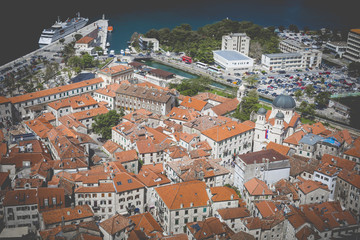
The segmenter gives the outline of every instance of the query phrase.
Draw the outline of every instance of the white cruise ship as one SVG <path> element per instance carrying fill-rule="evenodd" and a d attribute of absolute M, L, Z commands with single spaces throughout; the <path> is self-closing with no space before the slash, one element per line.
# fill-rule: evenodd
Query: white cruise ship
<path fill-rule="evenodd" d="M 87 18 L 80 17 L 80 15 L 78 12 L 77 16 L 64 22 L 62 22 L 58 19 L 52 27 L 47 29 L 44 29 L 40 37 L 39 42 L 39 46 L 40 48 L 50 44 L 51 43 L 72 33 L 80 29 L 85 26 L 89 19 Z"/>

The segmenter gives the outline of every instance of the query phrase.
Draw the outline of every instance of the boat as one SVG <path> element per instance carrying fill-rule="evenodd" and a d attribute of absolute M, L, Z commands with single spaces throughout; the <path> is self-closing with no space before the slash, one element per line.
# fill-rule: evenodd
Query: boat
<path fill-rule="evenodd" d="M 121 55 L 125 55 L 125 53 L 123 49 L 121 49 L 120 53 Z"/>
<path fill-rule="evenodd" d="M 110 43 L 108 41 L 106 44 L 106 47 L 109 47 L 110 45 Z"/>
<path fill-rule="evenodd" d="M 115 51 L 114 50 L 110 50 L 110 55 L 114 55 L 115 53 Z"/>
<path fill-rule="evenodd" d="M 108 30 L 107 28 L 108 32 L 112 33 L 111 32 L 113 31 L 113 27 L 112 26 L 108 26 Z"/>
<path fill-rule="evenodd" d="M 43 30 L 38 43 L 40 48 L 48 45 L 72 33 L 77 31 L 86 25 L 86 23 L 90 20 L 87 18 L 80 17 L 80 13 L 77 13 L 77 16 L 71 19 L 68 19 L 64 22 L 60 21 L 60 19 L 57 20 L 54 25 L 53 25 L 49 28 Z"/>

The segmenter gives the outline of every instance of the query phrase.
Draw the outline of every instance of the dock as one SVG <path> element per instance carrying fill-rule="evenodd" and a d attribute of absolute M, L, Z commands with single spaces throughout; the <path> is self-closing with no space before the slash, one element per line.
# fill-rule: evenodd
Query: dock
<path fill-rule="evenodd" d="M 87 25 L 75 32 L 63 38 L 65 39 L 64 44 L 60 44 L 60 39 L 42 48 L 35 50 L 4 65 L 0 66 L 0 70 L 1 70 L 7 67 L 13 67 L 15 63 L 26 60 L 30 60 L 32 56 L 37 56 L 41 55 L 46 57 L 49 59 L 53 57 L 54 53 L 61 51 L 63 46 L 75 40 L 75 35 L 78 34 L 85 36 L 93 31 L 99 27 L 99 35 L 101 43 L 101 48 L 105 49 L 107 38 L 108 19 L 101 19 Z M 38 36 L 40 37 L 41 32 Z"/>

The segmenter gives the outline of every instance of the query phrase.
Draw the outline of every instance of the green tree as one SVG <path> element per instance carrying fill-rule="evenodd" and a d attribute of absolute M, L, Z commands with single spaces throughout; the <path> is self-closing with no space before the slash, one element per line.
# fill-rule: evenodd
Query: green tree
<path fill-rule="evenodd" d="M 289 26 L 289 30 L 293 32 L 298 33 L 299 31 L 298 27 L 294 24 L 290 24 Z"/>
<path fill-rule="evenodd" d="M 301 90 L 297 90 L 297 92 L 296 90 L 294 94 L 297 101 L 301 98 L 300 97 L 304 96 L 303 95 L 303 92 Z"/>
<path fill-rule="evenodd" d="M 328 105 L 331 94 L 330 92 L 322 92 L 318 94 L 315 97 L 315 103 L 316 103 L 318 107 L 323 108 L 323 107 L 327 107 L 327 105 Z"/>
<path fill-rule="evenodd" d="M 306 33 L 310 31 L 310 28 L 308 26 L 304 26 L 303 29 L 304 32 Z"/>
<path fill-rule="evenodd" d="M 285 29 L 286 28 L 282 25 L 281 24 L 278 28 L 280 32 L 283 32 Z"/>
<path fill-rule="evenodd" d="M 313 85 L 309 84 L 311 85 L 307 85 L 305 89 L 305 92 L 308 97 L 312 97 L 314 93 L 315 89 L 314 89 Z"/>
<path fill-rule="evenodd" d="M 255 86 L 257 84 L 258 80 L 257 81 L 258 77 L 257 75 L 251 75 L 248 77 L 243 79 L 243 80 L 246 84 L 247 85 L 251 87 Z"/>
<path fill-rule="evenodd" d="M 353 62 L 349 64 L 348 67 L 348 72 L 350 76 L 355 77 L 359 77 L 360 75 L 360 62 Z"/>
<path fill-rule="evenodd" d="M 240 121 L 245 121 L 250 119 L 250 116 L 253 111 L 257 111 L 258 109 L 258 103 L 259 103 L 258 99 L 258 95 L 256 91 L 254 90 L 252 90 L 248 92 L 247 96 L 244 97 L 242 101 L 238 106 L 233 115 L 233 117 L 242 120 Z"/>
<path fill-rule="evenodd" d="M 75 35 L 74 37 L 77 42 L 79 40 L 84 36 L 80 34 L 75 34 Z"/>
<path fill-rule="evenodd" d="M 64 44 L 65 40 L 66 39 L 62 38 L 58 41 L 62 44 Z"/>
<path fill-rule="evenodd" d="M 82 64 L 82 58 L 81 58 L 78 56 L 74 56 L 70 57 L 68 61 L 68 65 L 71 67 L 80 67 Z"/>
<path fill-rule="evenodd" d="M 112 135 L 111 134 L 111 129 L 118 124 L 123 116 L 122 114 L 116 112 L 116 110 L 112 110 L 105 114 L 98 115 L 93 118 L 94 122 L 92 125 L 94 133 L 101 134 L 102 137 L 106 139 L 110 139 Z"/>
<path fill-rule="evenodd" d="M 299 109 L 301 112 L 302 113 L 301 116 L 308 119 L 314 119 L 315 113 L 315 104 L 308 104 L 307 102 L 303 101 L 300 105 Z"/>
<path fill-rule="evenodd" d="M 94 66 L 93 65 L 93 60 L 94 60 L 93 56 L 92 56 L 87 53 L 85 54 L 81 57 L 81 64 L 82 68 L 86 68 Z"/>

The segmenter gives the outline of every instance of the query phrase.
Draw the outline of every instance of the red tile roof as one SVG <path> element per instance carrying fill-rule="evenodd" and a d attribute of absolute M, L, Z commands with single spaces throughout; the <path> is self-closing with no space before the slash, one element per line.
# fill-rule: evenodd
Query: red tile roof
<path fill-rule="evenodd" d="M 77 41 L 75 42 L 78 44 L 88 44 L 94 40 L 94 38 L 88 36 L 84 36 L 86 37 L 83 37 Z"/>
<path fill-rule="evenodd" d="M 217 116 L 221 116 L 226 115 L 226 114 L 236 110 L 236 109 L 239 104 L 239 102 L 237 98 L 235 98 L 230 100 L 229 100 L 216 106 L 210 109 L 214 110 L 213 111 Z"/>
<path fill-rule="evenodd" d="M 129 219 L 119 214 L 116 214 L 110 218 L 103 221 L 99 224 L 110 236 L 114 235 L 118 232 L 125 230 L 126 228 L 130 226 L 130 222 Z"/>
<path fill-rule="evenodd" d="M 125 172 L 118 172 L 113 179 L 113 183 L 117 193 L 132 190 L 143 188 L 144 188 L 144 185 L 138 180 L 129 174 Z"/>
<path fill-rule="evenodd" d="M 192 203 L 192 207 L 203 207 L 208 206 L 208 201 L 209 199 L 206 190 L 206 186 L 205 182 L 199 181 L 191 181 L 189 182 L 183 182 L 166 186 L 155 188 L 155 190 L 168 208 L 172 210 L 181 208 L 181 204 L 185 208 L 190 208 Z"/>
<path fill-rule="evenodd" d="M 3 206 L 13 206 L 28 205 L 32 205 L 37 204 L 37 190 L 35 189 L 29 189 L 25 190 L 17 190 L 9 191 L 7 192 L 3 201 Z"/>
<path fill-rule="evenodd" d="M 93 211 L 89 205 L 76 205 L 78 206 L 59 209 L 47 211 L 42 213 L 43 220 L 45 225 L 57 224 L 62 222 L 62 218 L 63 218 L 65 222 L 73 221 L 82 219 L 87 218 L 93 217 L 94 215 Z"/>
<path fill-rule="evenodd" d="M 252 178 L 251 180 L 247 181 L 244 185 L 246 189 L 249 193 L 251 195 L 273 195 L 273 193 L 268 187 L 265 183 L 257 178 Z"/>
<path fill-rule="evenodd" d="M 240 123 L 233 121 L 234 122 L 229 122 L 224 124 L 220 126 L 216 126 L 209 129 L 201 132 L 201 134 L 202 134 L 217 142 L 223 141 L 224 140 L 252 130 L 253 128 L 250 127 L 241 123 Z"/>
<path fill-rule="evenodd" d="M 115 66 L 106 68 L 101 70 L 101 73 L 113 75 L 114 74 L 120 73 L 124 71 L 126 71 L 131 69 L 133 69 L 129 67 L 124 65 L 117 65 Z"/>
<path fill-rule="evenodd" d="M 58 110 L 62 108 L 71 107 L 72 109 L 76 109 L 84 107 L 92 106 L 93 105 L 97 105 L 97 101 L 92 98 L 91 95 L 86 93 L 86 94 L 79 95 L 62 99 L 48 103 L 48 106 L 56 110 Z"/>
<path fill-rule="evenodd" d="M 349 171 L 345 169 L 344 169 L 339 173 L 338 177 L 342 179 L 350 184 L 355 187 L 359 189 L 360 189 L 360 175 L 355 171 Z"/>
<path fill-rule="evenodd" d="M 91 110 L 86 110 L 78 112 L 73 113 L 69 116 L 73 116 L 75 120 L 83 120 L 88 118 L 92 118 L 98 115 L 106 114 L 109 110 L 105 107 L 103 106 L 99 106 L 101 107 L 90 109 Z"/>
<path fill-rule="evenodd" d="M 274 202 L 272 201 L 261 201 L 256 203 L 255 204 L 255 205 L 258 210 L 263 218 L 266 218 L 275 214 L 278 209 L 276 207 Z"/>
<path fill-rule="evenodd" d="M 224 186 L 220 186 L 218 187 L 212 187 L 211 186 L 210 191 L 212 195 L 211 200 L 214 202 L 229 201 L 234 200 L 238 200 L 240 199 L 234 189 Z"/>
<path fill-rule="evenodd" d="M 11 102 L 10 99 L 7 98 L 3 96 L 0 96 L 0 104 L 8 103 Z"/>
<path fill-rule="evenodd" d="M 327 163 L 334 166 L 344 169 L 349 170 L 353 170 L 356 165 L 356 162 L 342 158 L 328 154 L 324 154 L 321 159 L 321 160 L 323 163 Z"/>
<path fill-rule="evenodd" d="M 280 144 L 278 144 L 273 142 L 269 142 L 269 143 L 266 148 L 267 149 L 272 149 L 286 156 L 288 153 L 290 149 L 291 148 Z"/>
<path fill-rule="evenodd" d="M 113 183 L 100 183 L 99 186 L 93 186 L 89 187 L 81 186 L 75 189 L 75 193 L 114 193 L 115 191 L 115 189 Z"/>
<path fill-rule="evenodd" d="M 131 216 L 128 219 L 132 221 L 135 225 L 133 230 L 140 230 L 144 232 L 148 237 L 157 237 L 159 233 L 161 237 L 162 236 L 163 230 L 159 224 L 148 211 L 145 213 L 139 214 Z"/>
<path fill-rule="evenodd" d="M 187 122 L 191 121 L 200 116 L 200 113 L 192 109 L 184 109 L 176 107 L 173 107 L 169 113 L 168 114 L 169 119 L 173 119 Z"/>
<path fill-rule="evenodd" d="M 115 160 L 120 162 L 123 163 L 134 161 L 136 161 L 138 160 L 138 156 L 136 150 L 134 149 L 131 150 L 119 152 L 116 152 L 115 155 Z"/>
<path fill-rule="evenodd" d="M 221 237 L 225 239 L 229 239 L 234 233 L 226 224 L 227 223 L 220 222 L 219 218 L 214 217 L 210 217 L 202 221 L 194 222 L 187 223 L 186 225 L 196 240 L 211 239 L 217 239 Z"/>
<path fill-rule="evenodd" d="M 34 93 L 30 93 L 10 98 L 10 100 L 13 104 L 23 102 L 30 100 L 48 96 L 65 92 L 75 89 L 92 85 L 104 82 L 102 78 L 94 78 L 96 79 L 87 80 L 75 83 L 53 88 L 40 91 Z"/>
<path fill-rule="evenodd" d="M 206 101 L 212 100 L 216 102 L 223 103 L 228 101 L 232 99 L 224 97 L 211 93 L 207 92 L 202 92 L 204 93 L 200 93 L 197 95 L 193 97 L 201 100 Z"/>
<path fill-rule="evenodd" d="M 249 217 L 250 215 L 250 214 L 249 210 L 245 207 L 239 207 L 235 208 L 228 208 L 218 209 L 217 211 L 221 217 L 222 219 L 226 220 L 231 219 L 235 219 Z"/>
<path fill-rule="evenodd" d="M 321 189 L 329 191 L 327 185 L 323 184 L 320 182 L 315 181 L 311 180 L 306 180 L 297 186 L 304 194 L 307 194 L 316 190 Z"/>
<path fill-rule="evenodd" d="M 206 101 L 203 101 L 196 98 L 191 98 L 193 97 L 186 96 L 181 103 L 180 106 L 184 106 L 183 107 L 195 109 L 197 111 L 202 111 L 207 103 Z"/>
<path fill-rule="evenodd" d="M 284 142 L 285 143 L 296 145 L 298 145 L 299 141 L 303 138 L 302 137 L 306 135 L 306 133 L 302 131 L 297 131 L 299 132 L 296 132 L 285 139 Z"/>
<path fill-rule="evenodd" d="M 119 149 L 122 149 L 121 146 L 111 140 L 108 140 L 102 147 L 107 150 L 110 154 L 115 154 L 113 153 Z"/>
<path fill-rule="evenodd" d="M 54 128 L 49 122 L 42 118 L 38 118 L 34 120 L 26 121 L 25 123 L 35 134 L 41 138 L 45 138 L 50 130 Z"/>
<path fill-rule="evenodd" d="M 112 97 L 114 97 L 112 98 L 116 97 L 116 91 L 119 87 L 121 85 L 117 83 L 113 83 L 113 84 L 108 85 L 104 88 L 99 89 L 94 92 L 100 94 L 107 96 Z"/>

